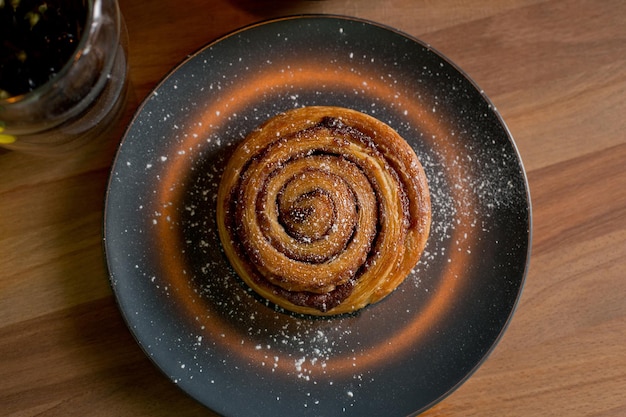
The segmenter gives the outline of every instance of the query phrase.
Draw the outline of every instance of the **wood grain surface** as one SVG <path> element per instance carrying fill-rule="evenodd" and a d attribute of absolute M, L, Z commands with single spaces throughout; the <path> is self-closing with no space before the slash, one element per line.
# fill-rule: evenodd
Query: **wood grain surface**
<path fill-rule="evenodd" d="M 129 31 L 132 95 L 124 120 L 106 135 L 63 158 L 47 158 L 0 150 L 0 416 L 215 416 L 166 379 L 143 353 L 120 317 L 109 285 L 101 245 L 103 203 L 108 173 L 123 128 L 142 99 L 180 61 L 210 41 L 244 25 L 282 15 L 319 12 L 357 16 L 393 26 L 432 45 L 466 71 L 494 102 L 513 134 L 527 170 L 533 205 L 533 246 L 529 272 L 519 307 L 504 337 L 484 365 L 456 391 L 424 414 L 432 416 L 626 416 L 626 2 L 619 0 L 508 0 L 504 1 L 402 0 L 255 1 L 251 0 L 119 0 Z"/>

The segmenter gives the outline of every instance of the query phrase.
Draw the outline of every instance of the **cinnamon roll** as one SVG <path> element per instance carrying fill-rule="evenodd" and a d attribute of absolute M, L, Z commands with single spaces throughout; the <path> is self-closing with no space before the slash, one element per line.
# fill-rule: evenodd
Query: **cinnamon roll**
<path fill-rule="evenodd" d="M 306 107 L 285 112 L 270 119 L 247 136 L 231 155 L 221 179 L 217 199 L 217 224 L 224 251 L 237 274 L 259 295 L 289 311 L 315 315 L 329 315 L 353 312 L 386 297 L 402 282 L 419 260 L 429 233 L 431 217 L 430 200 L 426 176 L 414 151 L 400 135 L 386 124 L 366 114 L 340 107 Z"/>

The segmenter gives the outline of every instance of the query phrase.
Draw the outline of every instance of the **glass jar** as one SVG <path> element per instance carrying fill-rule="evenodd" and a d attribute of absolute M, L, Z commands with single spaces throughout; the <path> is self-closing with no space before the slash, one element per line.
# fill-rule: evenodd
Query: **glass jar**
<path fill-rule="evenodd" d="M 83 4 L 87 9 L 84 29 L 74 53 L 61 69 L 45 83 L 21 95 L 0 99 L 0 146 L 10 149 L 42 154 L 57 154 L 73 149 L 86 141 L 95 139 L 111 126 L 122 111 L 126 98 L 128 73 L 127 56 L 127 31 L 116 0 L 84 0 Z"/>

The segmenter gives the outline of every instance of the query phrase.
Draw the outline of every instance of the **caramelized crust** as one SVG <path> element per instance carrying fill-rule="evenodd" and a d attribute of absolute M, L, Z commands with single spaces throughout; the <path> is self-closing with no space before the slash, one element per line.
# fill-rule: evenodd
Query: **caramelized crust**
<path fill-rule="evenodd" d="M 261 296 L 286 309 L 298 313 L 317 315 L 327 315 L 353 312 L 388 295 L 402 282 L 419 260 L 429 233 L 431 214 L 427 182 L 423 169 L 412 148 L 389 126 L 372 117 L 356 111 L 337 107 L 305 107 L 277 115 L 252 132 L 234 151 L 223 174 L 218 193 L 217 220 L 220 238 L 227 257 L 240 277 Z"/>

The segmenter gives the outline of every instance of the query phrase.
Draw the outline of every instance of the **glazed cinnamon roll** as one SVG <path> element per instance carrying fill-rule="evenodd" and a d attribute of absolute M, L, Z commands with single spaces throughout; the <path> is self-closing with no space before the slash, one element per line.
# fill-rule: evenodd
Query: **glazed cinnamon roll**
<path fill-rule="evenodd" d="M 236 149 L 227 164 L 220 183 L 217 200 L 217 221 L 219 234 L 226 256 L 243 281 L 261 296 L 290 312 L 316 315 L 329 315 L 353 312 L 386 297 L 402 282 L 419 260 L 429 233 L 431 217 L 427 179 L 415 152 L 399 134 L 383 122 L 357 111 L 336 107 L 305 107 L 277 115 L 252 132 Z"/>

